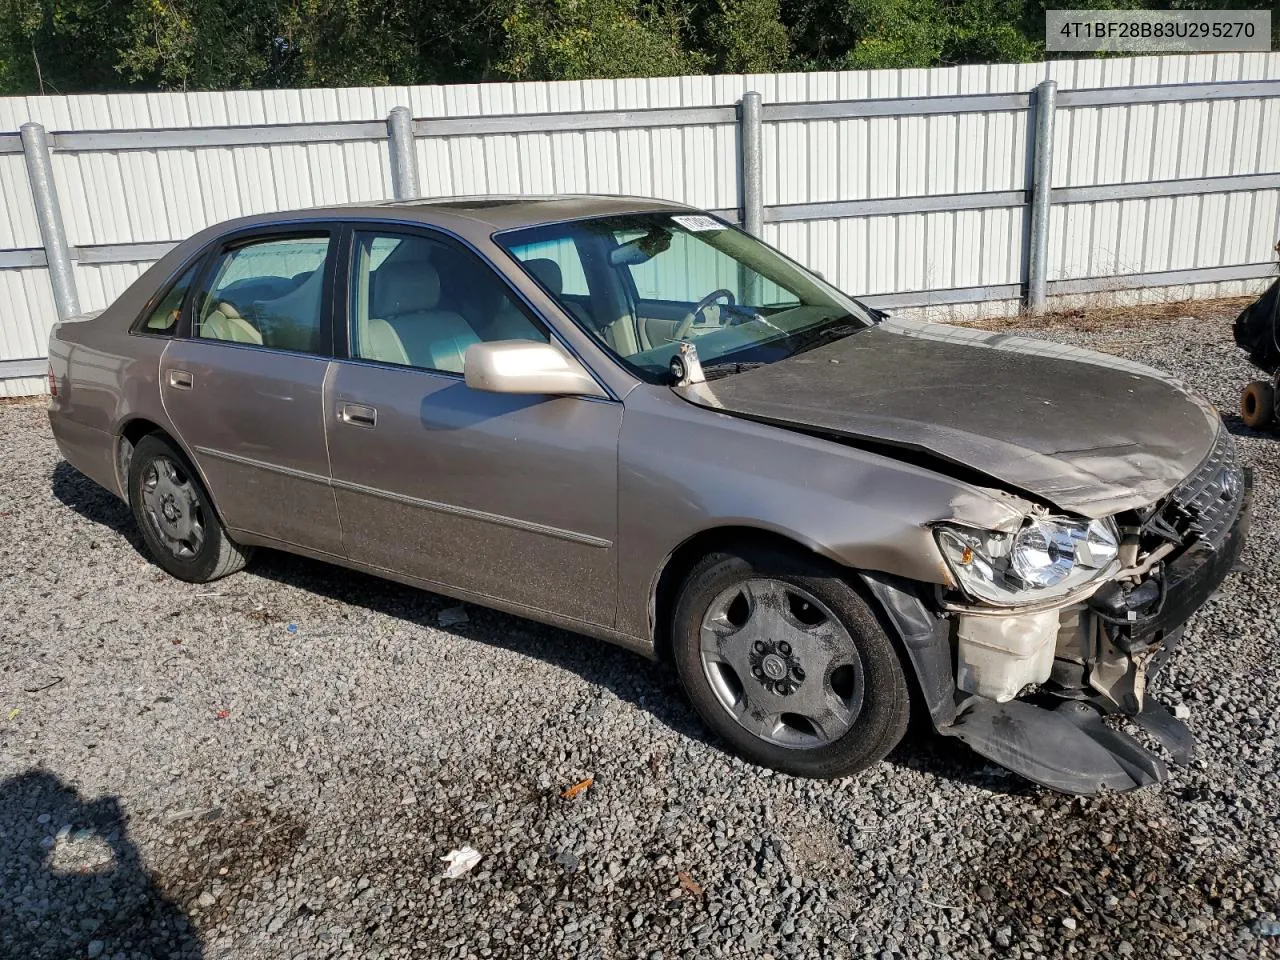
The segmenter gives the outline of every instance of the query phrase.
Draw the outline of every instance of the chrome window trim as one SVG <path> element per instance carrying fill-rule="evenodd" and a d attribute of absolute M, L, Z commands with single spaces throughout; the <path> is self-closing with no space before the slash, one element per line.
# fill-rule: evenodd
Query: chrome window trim
<path fill-rule="evenodd" d="M 515 284 L 495 259 L 487 255 L 466 238 L 439 224 L 398 218 L 374 219 L 356 216 L 347 218 L 331 218 L 327 221 L 353 226 L 352 234 L 366 225 L 375 229 L 377 225 L 388 224 L 406 228 L 403 232 L 415 232 L 428 238 L 432 232 L 448 238 L 479 258 L 481 262 L 488 266 L 523 307 L 547 329 L 553 341 L 581 364 L 611 400 L 620 401 L 620 396 L 605 382 L 591 363 L 566 340 L 555 322 L 533 304 L 520 288 Z M 380 363 L 380 365 L 431 373 L 450 373 L 422 367 Z M 348 331 L 347 357 L 334 357 L 344 361 L 363 362 L 364 358 L 351 357 Z M 342 292 L 349 297 L 350 289 Z M 348 287 L 351 278 L 348 271 Z M 335 331 L 337 326 L 335 315 Z"/>

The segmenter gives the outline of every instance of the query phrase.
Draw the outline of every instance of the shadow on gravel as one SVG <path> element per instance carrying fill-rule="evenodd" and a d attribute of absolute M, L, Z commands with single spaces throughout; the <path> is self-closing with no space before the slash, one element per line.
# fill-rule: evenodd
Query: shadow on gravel
<path fill-rule="evenodd" d="M 1233 436 L 1252 438 L 1269 438 L 1273 440 L 1277 440 L 1277 432 L 1270 430 L 1256 430 L 1245 425 L 1239 414 L 1235 413 L 1222 413 L 1221 417 L 1225 427 Z"/>
<path fill-rule="evenodd" d="M 454 601 L 429 592 L 287 553 L 259 549 L 250 568 L 255 574 L 350 605 L 357 606 L 538 659 L 578 675 L 591 684 L 606 687 L 621 699 L 646 711 L 679 735 L 725 750 L 729 748 L 705 727 L 690 705 L 672 668 L 623 649 L 519 617 L 467 604 L 470 623 L 440 628 L 435 621 L 440 607 L 456 605 Z M 1021 794 L 1038 790 L 1034 785 L 983 760 L 959 742 L 936 735 L 926 724 L 916 724 L 884 762 L 999 793 Z"/>
<path fill-rule="evenodd" d="M 934 732 L 927 724 L 913 724 L 906 736 L 884 761 L 892 765 L 954 782 L 964 786 L 979 788 L 989 793 L 1014 796 L 1038 794 L 1043 789 L 1014 773 L 998 766 L 975 753 L 957 739 L 942 736 Z"/>
<path fill-rule="evenodd" d="M 454 606 L 454 601 L 429 592 L 315 560 L 259 548 L 249 569 L 257 575 L 341 602 L 540 659 L 556 667 L 576 673 L 590 683 L 608 688 L 621 699 L 643 709 L 682 736 L 726 749 L 693 712 L 672 669 L 612 645 L 501 612 L 468 605 L 469 624 L 440 628 L 435 619 L 442 606 Z M 958 742 L 936 736 L 926 725 L 917 723 L 885 762 L 1000 793 L 1019 793 L 1034 789 L 1030 784 L 987 763 Z M 148 557 L 128 506 L 61 460 L 52 471 L 52 490 L 57 499 L 82 516 L 122 536 L 141 554 Z"/>
<path fill-rule="evenodd" d="M 436 620 L 441 607 L 455 606 L 457 602 L 430 592 L 299 556 L 271 550 L 258 550 L 249 569 L 257 575 L 347 604 L 429 627 L 460 637 L 536 658 L 577 675 L 592 684 L 610 689 L 618 698 L 638 706 L 681 735 L 706 743 L 716 742 L 687 703 L 673 669 L 618 647 L 516 616 L 466 603 L 469 623 L 441 627 Z"/>
<path fill-rule="evenodd" d="M 146 556 L 142 540 L 129 507 L 124 502 L 77 470 L 65 461 L 60 460 L 54 467 L 51 478 L 51 490 L 56 499 L 86 519 L 103 526 L 124 538 L 139 553 Z"/>
<path fill-rule="evenodd" d="M 0 955 L 28 960 L 71 957 L 160 957 L 189 960 L 203 957 L 203 946 L 183 910 L 161 893 L 128 837 L 125 817 L 115 797 L 105 796 L 87 802 L 72 788 L 47 771 L 36 769 L 0 782 Z"/>

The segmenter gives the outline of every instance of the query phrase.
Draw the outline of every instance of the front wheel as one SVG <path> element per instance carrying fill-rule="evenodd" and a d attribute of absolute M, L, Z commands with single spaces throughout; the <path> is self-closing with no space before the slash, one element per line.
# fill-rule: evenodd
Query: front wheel
<path fill-rule="evenodd" d="M 204 488 L 184 455 L 167 439 L 157 434 L 151 434 L 139 440 L 130 460 L 128 486 L 130 504 L 146 545 L 158 565 L 173 576 L 189 582 L 203 583 L 218 579 L 242 568 L 248 560 L 250 550 L 233 542 L 227 535 Z"/>
<path fill-rule="evenodd" d="M 900 661 L 891 642 L 866 602 L 829 564 L 798 554 L 762 549 L 710 555 L 694 568 L 685 583 L 676 606 L 672 633 L 677 668 L 686 691 L 704 720 L 746 759 L 794 775 L 825 778 L 848 776 L 877 763 L 900 741 L 907 728 L 910 695 Z"/>

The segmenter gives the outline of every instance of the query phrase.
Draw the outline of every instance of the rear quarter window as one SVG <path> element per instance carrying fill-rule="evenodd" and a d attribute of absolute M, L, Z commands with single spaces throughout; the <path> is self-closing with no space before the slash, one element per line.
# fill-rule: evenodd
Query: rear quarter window
<path fill-rule="evenodd" d="M 198 262 L 189 267 L 173 283 L 151 310 L 136 321 L 133 330 L 140 333 L 165 336 L 172 336 L 176 331 L 185 297 L 195 279 L 199 266 Z"/>

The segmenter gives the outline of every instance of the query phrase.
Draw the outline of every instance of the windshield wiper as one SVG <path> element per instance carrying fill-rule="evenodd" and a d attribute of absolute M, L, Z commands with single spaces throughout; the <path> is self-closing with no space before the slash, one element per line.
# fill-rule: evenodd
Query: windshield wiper
<path fill-rule="evenodd" d="M 736 374 L 767 365 L 768 361 L 728 361 L 702 365 L 702 369 L 705 379 L 709 381 Z"/>
<path fill-rule="evenodd" d="M 787 357 L 792 357 L 862 331 L 867 328 L 861 324 L 842 322 L 837 322 L 830 325 L 794 333 L 787 339 L 794 346 Z"/>

